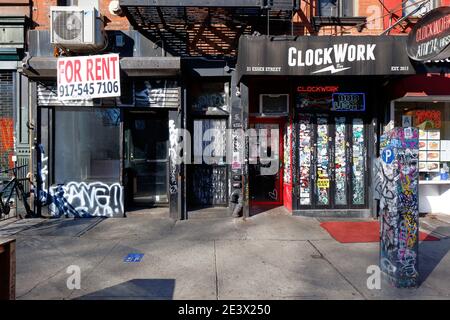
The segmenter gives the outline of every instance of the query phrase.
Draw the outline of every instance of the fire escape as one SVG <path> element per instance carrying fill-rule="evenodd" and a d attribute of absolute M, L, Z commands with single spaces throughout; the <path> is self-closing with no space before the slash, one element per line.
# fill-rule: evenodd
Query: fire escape
<path fill-rule="evenodd" d="M 121 0 L 120 4 L 131 24 L 144 35 L 157 45 L 161 47 L 171 55 L 183 57 L 206 57 L 235 58 L 239 37 L 243 35 L 265 34 L 274 35 L 291 34 L 293 27 L 293 15 L 296 11 L 298 0 L 162 0 Z"/>

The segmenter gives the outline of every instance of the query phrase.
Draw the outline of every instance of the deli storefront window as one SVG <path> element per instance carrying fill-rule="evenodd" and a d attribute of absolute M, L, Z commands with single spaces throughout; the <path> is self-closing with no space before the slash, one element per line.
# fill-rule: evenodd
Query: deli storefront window
<path fill-rule="evenodd" d="M 419 127 L 419 166 L 420 180 L 430 181 L 445 180 L 449 180 L 450 152 L 450 102 L 433 100 L 429 101 L 403 102 L 396 101 L 394 106 L 395 120 L 395 126 L 410 127 Z"/>

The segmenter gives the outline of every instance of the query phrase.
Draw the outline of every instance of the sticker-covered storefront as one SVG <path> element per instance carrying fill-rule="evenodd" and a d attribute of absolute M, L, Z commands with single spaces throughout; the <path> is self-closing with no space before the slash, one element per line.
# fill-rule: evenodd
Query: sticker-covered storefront
<path fill-rule="evenodd" d="M 274 132 L 264 139 L 270 141 L 273 134 L 279 139 L 277 147 L 272 143 L 248 144 L 249 166 L 242 170 L 245 183 L 243 193 L 250 207 L 262 205 L 282 205 L 296 214 L 317 215 L 367 216 L 373 214 L 373 198 L 374 162 L 377 157 L 379 132 L 385 118 L 384 106 L 389 104 L 388 97 L 384 94 L 386 83 L 392 78 L 416 73 L 409 59 L 404 53 L 407 37 L 378 36 L 342 37 L 241 37 L 237 67 L 242 113 L 247 121 L 243 126 L 249 130 Z M 267 172 L 270 163 L 252 159 L 252 155 L 263 154 L 279 162 L 277 172 Z M 252 152 L 252 148 L 259 148 L 259 153 Z"/>
<path fill-rule="evenodd" d="M 408 36 L 406 51 L 410 58 L 415 61 L 416 68 L 426 74 L 406 77 L 393 82 L 390 88 L 392 99 L 389 106 L 388 115 L 392 125 L 399 127 L 417 127 L 419 134 L 419 151 L 418 158 L 419 180 L 419 213 L 424 214 L 429 213 L 436 214 L 450 214 L 448 203 L 450 195 L 450 180 L 449 176 L 450 166 L 450 41 L 450 7 L 439 7 L 429 12 L 418 21 Z"/>
<path fill-rule="evenodd" d="M 366 111 L 366 99 L 372 98 L 369 88 L 359 89 L 356 84 L 345 89 L 343 85 L 331 85 L 324 88 L 320 86 L 305 87 L 300 85 L 297 89 L 295 110 L 297 115 L 296 148 L 298 163 L 298 208 L 303 209 L 311 208 L 344 209 L 360 207 L 365 208 L 368 202 L 368 177 L 367 173 L 369 161 L 367 149 L 374 135 L 368 132 L 374 129 L 369 125 L 372 117 L 371 108 Z M 322 91 L 318 93 L 316 88 Z"/>

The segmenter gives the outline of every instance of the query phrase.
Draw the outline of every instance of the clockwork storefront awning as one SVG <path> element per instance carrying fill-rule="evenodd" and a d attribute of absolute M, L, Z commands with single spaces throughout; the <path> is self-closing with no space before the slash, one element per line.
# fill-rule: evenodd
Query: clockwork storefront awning
<path fill-rule="evenodd" d="M 293 37 L 242 36 L 239 42 L 237 69 L 238 81 L 247 76 L 326 76 L 335 75 L 358 76 L 395 75 L 416 74 L 414 66 L 406 53 L 406 43 L 407 37 L 403 36 L 308 36 Z"/>

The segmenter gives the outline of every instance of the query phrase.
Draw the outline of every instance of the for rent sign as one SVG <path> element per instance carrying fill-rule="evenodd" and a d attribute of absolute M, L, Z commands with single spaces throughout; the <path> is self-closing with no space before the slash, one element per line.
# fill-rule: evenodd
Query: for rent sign
<path fill-rule="evenodd" d="M 120 79 L 119 54 L 107 54 L 101 55 L 70 57 L 58 58 L 57 65 L 58 100 L 80 100 L 105 97 L 117 97 L 121 95 L 120 84 Z"/>

